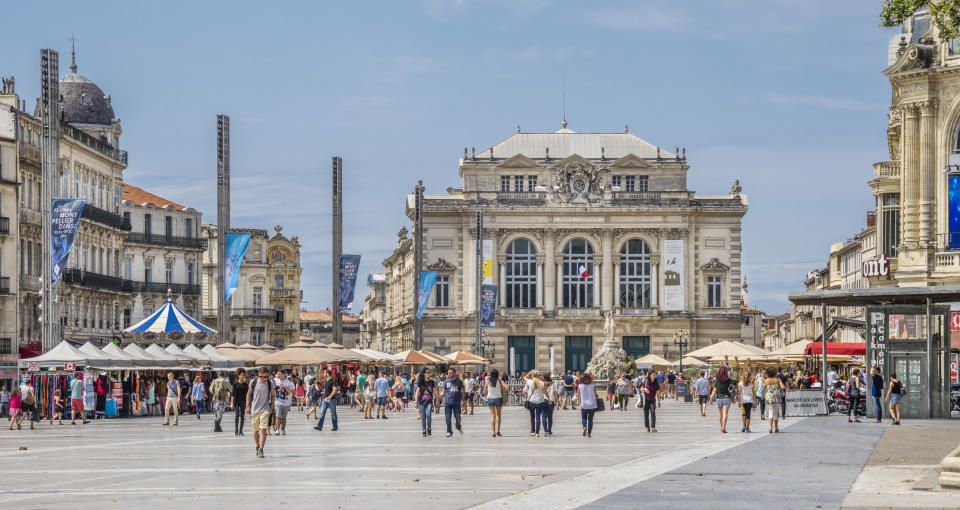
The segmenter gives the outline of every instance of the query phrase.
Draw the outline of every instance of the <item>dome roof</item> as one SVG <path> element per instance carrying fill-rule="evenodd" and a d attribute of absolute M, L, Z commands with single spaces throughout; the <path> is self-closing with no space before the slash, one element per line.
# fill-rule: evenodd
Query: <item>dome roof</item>
<path fill-rule="evenodd" d="M 109 99 L 97 85 L 85 77 L 76 72 L 77 68 L 75 64 L 71 66 L 71 72 L 61 79 L 59 85 L 61 95 L 63 99 L 62 104 L 66 120 L 73 123 L 83 124 L 112 125 L 115 114 Z"/>

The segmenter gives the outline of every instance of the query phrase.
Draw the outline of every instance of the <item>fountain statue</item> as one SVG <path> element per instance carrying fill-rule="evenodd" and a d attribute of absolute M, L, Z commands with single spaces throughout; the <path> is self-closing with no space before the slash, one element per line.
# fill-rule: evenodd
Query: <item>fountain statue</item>
<path fill-rule="evenodd" d="M 615 338 L 616 322 L 612 310 L 604 313 L 605 321 L 603 331 L 605 338 L 603 344 L 588 364 L 586 371 L 593 374 L 596 380 L 608 380 L 623 372 L 631 372 L 634 368 L 634 363 L 620 346 Z"/>

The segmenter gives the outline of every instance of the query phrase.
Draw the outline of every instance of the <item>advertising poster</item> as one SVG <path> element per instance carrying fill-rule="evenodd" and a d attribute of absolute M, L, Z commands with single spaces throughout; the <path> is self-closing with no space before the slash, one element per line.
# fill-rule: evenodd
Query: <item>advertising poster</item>
<path fill-rule="evenodd" d="M 496 306 L 498 289 L 498 285 L 482 284 L 480 294 L 480 311 L 481 315 L 480 322 L 481 329 L 490 329 L 495 328 Z"/>
<path fill-rule="evenodd" d="M 229 300 L 233 293 L 238 288 L 238 281 L 241 264 L 251 238 L 251 234 L 243 233 L 228 233 L 226 237 L 225 258 L 225 280 L 227 283 L 225 290 L 225 299 Z"/>
<path fill-rule="evenodd" d="M 960 249 L 960 175 L 954 174 L 948 176 L 948 235 L 949 239 L 948 242 L 950 250 Z"/>
<path fill-rule="evenodd" d="M 339 310 L 342 312 L 350 310 L 354 298 L 356 281 L 361 255 L 340 255 L 338 296 Z"/>
<path fill-rule="evenodd" d="M 487 284 L 493 284 L 493 240 L 482 240 L 482 283 Z"/>
<path fill-rule="evenodd" d="M 671 311 L 684 311 L 684 305 L 684 240 L 664 240 L 663 265 L 664 303 L 664 310 Z"/>
<path fill-rule="evenodd" d="M 418 304 L 419 304 L 416 316 L 418 320 L 421 319 L 428 302 L 437 278 L 438 274 L 437 272 L 428 271 L 428 272 L 420 272 Z"/>
<path fill-rule="evenodd" d="M 83 199 L 54 199 L 52 208 L 51 251 L 52 268 L 51 282 L 55 284 L 59 280 L 71 249 L 85 202 Z"/>

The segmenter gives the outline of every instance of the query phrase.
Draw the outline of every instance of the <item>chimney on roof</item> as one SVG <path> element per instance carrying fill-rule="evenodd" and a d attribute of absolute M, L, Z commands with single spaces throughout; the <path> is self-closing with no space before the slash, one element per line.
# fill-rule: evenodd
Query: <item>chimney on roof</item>
<path fill-rule="evenodd" d="M 876 212 L 875 210 L 873 211 L 867 211 L 866 216 L 866 224 L 867 228 L 876 226 Z"/>

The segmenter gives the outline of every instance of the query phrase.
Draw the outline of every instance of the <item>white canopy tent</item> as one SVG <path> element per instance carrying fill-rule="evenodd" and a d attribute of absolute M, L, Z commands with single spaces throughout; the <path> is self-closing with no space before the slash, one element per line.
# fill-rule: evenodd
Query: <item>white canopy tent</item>
<path fill-rule="evenodd" d="M 86 354 L 80 351 L 65 340 L 48 351 L 37 357 L 19 360 L 18 364 L 20 368 L 27 368 L 34 363 L 41 368 L 61 367 L 65 364 L 71 363 L 86 366 L 88 359 Z"/>

